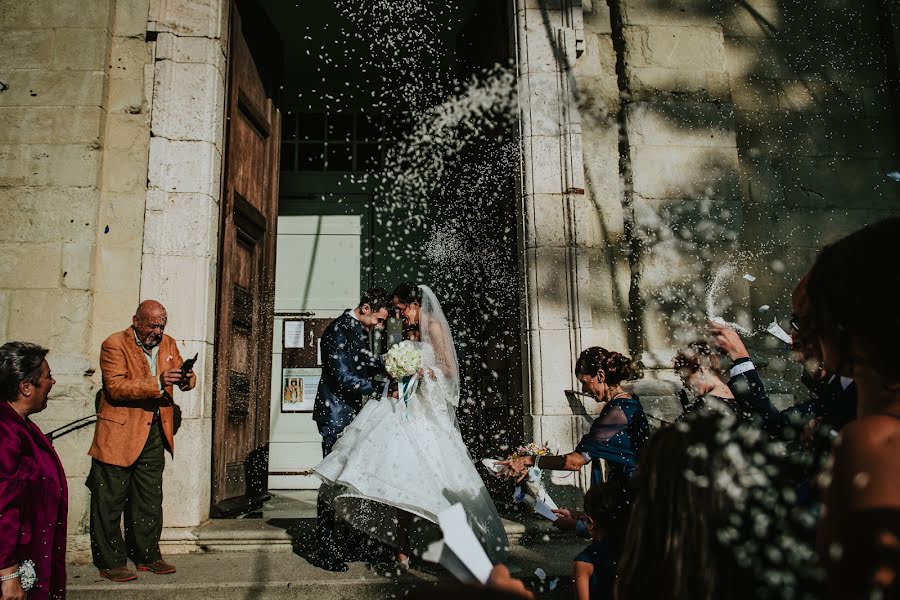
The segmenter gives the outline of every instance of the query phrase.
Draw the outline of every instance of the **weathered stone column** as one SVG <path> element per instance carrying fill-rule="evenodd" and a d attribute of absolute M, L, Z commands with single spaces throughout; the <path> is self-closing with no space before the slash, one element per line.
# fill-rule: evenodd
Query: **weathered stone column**
<path fill-rule="evenodd" d="M 583 49 L 583 32 L 580 1 L 516 0 L 515 15 L 521 121 L 522 167 L 521 204 L 523 228 L 522 235 L 522 278 L 525 283 L 524 372 L 526 383 L 526 437 L 561 444 L 567 452 L 580 436 L 582 419 L 573 415 L 562 391 L 574 387 L 573 365 L 582 344 L 582 330 L 591 324 L 589 296 L 590 284 L 586 251 L 590 236 L 585 226 L 590 224 L 585 193 L 581 130 L 572 70 L 577 57 Z"/>
<path fill-rule="evenodd" d="M 176 456 L 167 467 L 164 485 L 166 530 L 163 538 L 171 544 L 192 537 L 189 529 L 209 518 L 211 464 L 212 398 L 220 182 L 222 166 L 226 45 L 228 1 L 151 0 L 149 16 L 149 30 L 157 33 L 156 58 L 153 68 L 152 115 L 147 198 L 141 280 L 141 297 L 155 297 L 169 308 L 168 332 L 177 339 L 184 358 L 199 352 L 197 388 L 177 399 L 183 410 L 184 421 L 176 439 Z"/>

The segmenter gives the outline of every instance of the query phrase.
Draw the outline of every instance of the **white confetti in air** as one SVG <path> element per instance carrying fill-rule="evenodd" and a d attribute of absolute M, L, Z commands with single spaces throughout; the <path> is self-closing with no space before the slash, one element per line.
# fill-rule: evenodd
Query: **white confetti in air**
<path fill-rule="evenodd" d="M 706 314 L 709 321 L 727 325 L 743 335 L 752 335 L 751 331 L 737 323 L 730 322 L 721 317 L 716 315 L 717 309 L 716 300 L 723 292 L 727 281 L 735 272 L 735 267 L 730 264 L 724 264 L 717 269 L 711 281 L 707 290 L 706 301 Z"/>
<path fill-rule="evenodd" d="M 539 580 L 543 582 L 546 578 L 546 573 L 542 568 L 538 567 L 534 572 L 534 573 L 538 578 Z"/>
<path fill-rule="evenodd" d="M 748 281 L 750 282 L 754 282 L 756 279 L 756 277 L 750 274 L 744 274 L 743 278 Z"/>
<path fill-rule="evenodd" d="M 760 313 L 765 313 L 769 311 L 770 307 L 769 305 L 763 305 L 758 308 Z"/>
<path fill-rule="evenodd" d="M 777 320 L 773 320 L 773 322 L 769 324 L 766 331 L 778 339 L 789 345 L 793 344 L 792 343 L 792 338 L 777 322 Z"/>
<path fill-rule="evenodd" d="M 888 173 L 887 172 L 887 177 L 891 179 L 896 182 L 900 182 L 900 171 L 893 171 Z"/>

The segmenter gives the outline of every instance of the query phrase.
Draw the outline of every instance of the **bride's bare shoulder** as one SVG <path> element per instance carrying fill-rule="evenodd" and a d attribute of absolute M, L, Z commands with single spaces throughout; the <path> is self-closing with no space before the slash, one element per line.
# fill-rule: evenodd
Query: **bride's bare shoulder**
<path fill-rule="evenodd" d="M 428 323 L 428 332 L 431 339 L 443 339 L 444 335 L 443 329 L 440 323 L 436 321 L 432 321 Z"/>

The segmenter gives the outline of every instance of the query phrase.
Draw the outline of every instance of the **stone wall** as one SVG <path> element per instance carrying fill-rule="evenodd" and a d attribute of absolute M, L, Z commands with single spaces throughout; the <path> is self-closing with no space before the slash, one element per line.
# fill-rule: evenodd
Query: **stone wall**
<path fill-rule="evenodd" d="M 818 3 L 814 11 L 802 3 L 755 0 L 742 9 L 736 6 L 720 16 L 725 36 L 725 50 L 734 101 L 745 224 L 741 240 L 743 246 L 760 254 L 752 266 L 759 277 L 750 290 L 750 307 L 756 310 L 760 305 L 787 306 L 794 281 L 809 267 L 819 247 L 867 224 L 900 212 L 900 185 L 886 176 L 897 167 L 897 106 L 890 89 L 889 76 L 896 67 L 896 49 L 889 24 L 880 13 L 881 1 L 865 0 Z M 752 309 L 755 326 L 763 325 L 773 317 Z"/>
<path fill-rule="evenodd" d="M 789 292 L 820 246 L 865 224 L 900 212 L 899 185 L 885 176 L 896 168 L 897 130 L 888 74 L 897 57 L 889 22 L 879 12 L 879 1 L 803 3 L 770 0 L 724 3 L 711 0 L 596 0 L 584 3 L 585 51 L 575 64 L 582 121 L 586 190 L 594 211 L 590 270 L 592 323 L 581 347 L 594 343 L 635 353 L 648 368 L 646 379 L 637 386 L 652 409 L 671 418 L 678 406 L 662 398 L 673 388 L 675 378 L 668 368 L 674 350 L 700 334 L 708 281 L 723 264 L 734 264 L 735 273 L 718 296 L 722 315 L 759 331 L 777 315 L 783 322 L 790 313 Z M 795 393 L 796 368 L 788 363 L 786 350 L 768 335 L 757 333 L 747 341 L 776 393 Z M 740 277 L 744 272 L 757 277 L 751 284 Z"/>
<path fill-rule="evenodd" d="M 140 288 L 141 297 L 156 297 L 169 309 L 168 331 L 177 341 L 185 359 L 198 353 L 196 388 L 186 394 L 175 394 L 183 415 L 182 427 L 175 441 L 175 457 L 167 463 L 164 481 L 164 515 L 163 552 L 197 549 L 193 528 L 209 518 L 212 444 L 212 377 L 213 373 L 220 185 L 222 170 L 227 35 L 230 3 L 226 0 L 151 0 L 147 29 L 156 35 L 155 60 L 148 78 L 153 80 L 151 131 Z"/>
<path fill-rule="evenodd" d="M 99 384 L 98 356 L 101 339 L 127 326 L 138 299 L 149 135 L 149 116 L 143 68 L 153 60 L 146 39 L 147 0 L 87 0 L 76 2 L 3 0 L 0 4 L 0 80 L 9 87 L 0 93 L 0 201 L 4 216 L 0 224 L 0 340 L 29 340 L 51 348 L 48 359 L 57 382 L 47 409 L 35 419 L 47 431 L 93 412 L 94 392 Z M 86 455 L 93 429 L 89 427 L 56 441 L 70 483 L 69 531 L 76 534 L 87 530 L 87 491 L 83 484 L 90 464 Z"/>

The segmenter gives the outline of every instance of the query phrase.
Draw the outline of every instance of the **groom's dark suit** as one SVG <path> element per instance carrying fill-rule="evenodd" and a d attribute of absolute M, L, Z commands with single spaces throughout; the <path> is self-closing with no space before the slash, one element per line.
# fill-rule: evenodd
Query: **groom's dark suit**
<path fill-rule="evenodd" d="M 323 368 L 314 406 L 313 417 L 322 436 L 323 456 L 327 456 L 345 427 L 351 422 L 362 406 L 364 398 L 378 392 L 373 378 L 383 370 L 383 361 L 369 350 L 368 337 L 359 321 L 354 317 L 351 310 L 347 310 L 327 326 L 321 338 L 321 352 Z M 320 492 L 317 508 L 317 532 L 320 560 L 327 563 L 338 562 L 333 532 L 335 516 L 330 500 Z"/>

